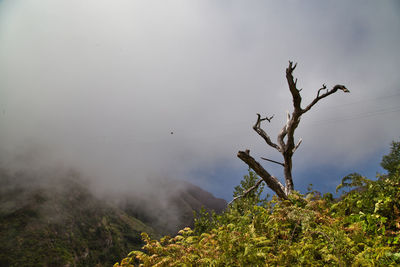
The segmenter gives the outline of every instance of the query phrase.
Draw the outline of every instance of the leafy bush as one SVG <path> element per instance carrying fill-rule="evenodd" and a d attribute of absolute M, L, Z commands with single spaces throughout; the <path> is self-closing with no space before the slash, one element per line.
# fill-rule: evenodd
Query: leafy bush
<path fill-rule="evenodd" d="M 141 266 L 263 266 L 267 265 L 282 266 L 398 266 L 400 262 L 400 195 L 399 156 L 396 160 L 400 146 L 394 141 L 391 152 L 384 160 L 397 168 L 390 168 L 388 175 L 379 175 L 377 180 L 370 180 L 358 174 L 351 174 L 345 177 L 337 189 L 352 188 L 349 192 L 345 192 L 338 201 L 328 194 L 321 197 L 319 193 L 312 192 L 304 196 L 297 192 L 291 194 L 289 200 L 281 201 L 274 197 L 271 201 L 261 200 L 259 191 L 254 192 L 249 198 L 239 199 L 223 215 L 211 215 L 206 213 L 199 217 L 195 229 L 185 228 L 175 237 L 165 237 L 160 240 L 153 240 L 146 234 L 141 234 L 145 243 L 142 251 L 133 251 L 114 267 Z M 235 192 L 239 193 L 255 184 L 257 178 L 251 171 Z"/>

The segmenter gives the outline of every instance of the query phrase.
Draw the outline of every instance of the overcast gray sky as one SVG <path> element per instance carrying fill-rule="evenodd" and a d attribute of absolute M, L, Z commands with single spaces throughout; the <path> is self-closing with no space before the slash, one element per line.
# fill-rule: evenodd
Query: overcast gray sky
<path fill-rule="evenodd" d="M 304 116 L 296 134 L 303 142 L 295 156 L 295 170 L 305 173 L 322 166 L 324 170 L 352 169 L 387 150 L 390 142 L 400 137 L 400 78 L 398 67 L 400 60 L 400 5 L 398 1 L 183 1 L 23 0 L 2 0 L 0 4 L 0 146 L 3 162 L 8 162 L 17 155 L 29 155 L 36 164 L 61 164 L 80 168 L 108 186 L 135 184 L 150 177 L 170 177 L 191 180 L 224 197 L 232 193 L 232 181 L 239 182 L 246 166 L 236 156 L 237 151 L 249 148 L 254 156 L 268 156 L 280 161 L 280 155 L 265 145 L 252 129 L 257 113 L 276 116 L 265 128 L 274 140 L 284 121 L 286 110 L 291 111 L 291 100 L 285 78 L 285 70 L 289 59 L 299 63 L 294 75 L 298 77 L 304 104 L 312 100 L 323 82 L 330 87 L 345 83 L 351 94 L 338 93 L 320 102 Z M 281 176 L 279 168 L 265 164 L 277 176 Z M 239 177 L 227 177 L 218 173 L 228 173 Z M 301 178 L 296 184 L 309 182 Z"/>

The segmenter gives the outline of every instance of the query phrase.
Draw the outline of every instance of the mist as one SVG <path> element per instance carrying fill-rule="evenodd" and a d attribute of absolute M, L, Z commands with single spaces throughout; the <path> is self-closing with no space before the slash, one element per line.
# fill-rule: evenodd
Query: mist
<path fill-rule="evenodd" d="M 296 170 L 303 171 L 320 166 L 328 168 L 349 168 L 374 156 L 399 136 L 400 125 L 398 121 L 400 92 L 397 65 L 400 60 L 398 45 L 400 41 L 400 8 L 397 0 L 378 3 L 374 1 L 279 1 L 117 1 L 4 1 L 0 2 L 0 158 L 2 165 L 8 168 L 50 168 L 57 165 L 77 169 L 91 179 L 97 190 L 151 192 L 148 180 L 169 178 L 185 180 L 204 186 L 217 196 L 231 195 L 232 179 L 210 175 L 228 167 L 237 181 L 247 168 L 236 156 L 237 151 L 249 148 L 254 155 L 280 159 L 251 129 L 258 113 L 275 116 L 271 124 L 264 126 L 274 140 L 284 122 L 286 110 L 291 111 L 291 100 L 285 78 L 285 70 L 289 59 L 299 63 L 295 72 L 305 105 L 312 100 L 323 83 L 329 87 L 344 83 L 351 94 L 335 94 L 322 101 L 304 116 L 295 136 L 304 140 L 295 157 Z M 272 170 L 278 177 L 281 170 L 273 166 Z"/>

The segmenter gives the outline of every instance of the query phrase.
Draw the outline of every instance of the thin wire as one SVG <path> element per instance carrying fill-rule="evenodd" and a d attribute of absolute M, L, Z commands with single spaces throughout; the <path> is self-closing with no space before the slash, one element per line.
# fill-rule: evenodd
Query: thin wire
<path fill-rule="evenodd" d="M 345 106 L 352 105 L 360 103 L 363 103 L 367 101 L 372 101 L 379 100 L 387 98 L 391 98 L 395 96 L 399 96 L 400 94 L 400 92 L 395 94 L 383 96 L 372 98 L 366 98 L 352 102 L 346 103 L 341 104 L 332 106 L 324 106 L 323 108 L 327 109 L 340 107 Z"/>
<path fill-rule="evenodd" d="M 371 117 L 380 115 L 384 114 L 400 112 L 400 107 L 394 107 L 387 109 L 383 109 L 369 112 L 365 113 L 361 113 L 347 118 L 337 118 L 325 120 L 320 120 L 308 123 L 306 124 L 313 125 L 319 125 L 336 122 L 346 121 L 358 119 Z"/>

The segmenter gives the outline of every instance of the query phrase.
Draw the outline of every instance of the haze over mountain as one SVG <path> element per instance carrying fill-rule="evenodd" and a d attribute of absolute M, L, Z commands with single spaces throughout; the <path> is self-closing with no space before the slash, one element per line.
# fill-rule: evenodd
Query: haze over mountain
<path fill-rule="evenodd" d="M 31 246 L 31 241 L 45 237 L 37 248 L 46 247 L 50 254 L 58 252 L 54 265 L 66 259 L 76 261 L 110 262 L 106 255 L 118 255 L 134 248 L 140 231 L 174 232 L 177 228 L 190 224 L 192 211 L 203 205 L 220 211 L 232 196 L 233 189 L 247 172 L 247 166 L 236 157 L 238 150 L 250 149 L 254 157 L 280 158 L 251 129 L 257 114 L 274 115 L 272 122 L 264 126 L 274 140 L 292 103 L 285 79 L 285 70 L 289 59 L 299 63 L 295 73 L 304 103 L 311 101 L 324 82 L 330 88 L 336 84 L 345 84 L 351 94 L 336 94 L 322 101 L 302 119 L 295 137 L 304 141 L 295 154 L 293 171 L 295 188 L 302 190 L 311 182 L 316 190 L 332 192 L 343 176 L 355 170 L 372 178 L 389 143 L 399 137 L 400 78 L 398 74 L 400 33 L 400 5 L 398 0 L 379 2 L 371 0 L 340 1 L 256 1 L 174 0 L 170 1 L 44 0 L 0 0 L 0 166 L 5 185 L 1 189 L 1 228 L 4 247 L 3 262 L 8 262 L 8 257 L 19 257 L 12 250 L 21 239 L 23 249 Z M 281 179 L 282 170 L 280 166 L 263 162 L 271 173 Z M 66 183 L 59 179 L 76 174 L 83 177 L 85 182 Z M 69 227 L 60 231 L 60 221 Z M 67 252 L 57 249 L 72 245 Z M 42 255 L 38 249 L 31 254 Z"/>
<path fill-rule="evenodd" d="M 107 195 L 91 192 L 90 182 L 86 180 L 76 171 L 58 168 L 36 171 L 20 171 L 14 172 L 1 168 L 0 173 L 0 266 L 110 266 L 133 249 L 140 249 L 143 244 L 140 234 L 146 232 L 155 238 L 167 234 L 174 235 L 181 228 L 193 225 L 193 211 L 199 211 L 201 207 L 219 212 L 226 207 L 226 201 L 214 198 L 211 194 L 189 183 L 183 184 L 165 180 L 162 185 L 154 184 L 153 195 Z"/>
<path fill-rule="evenodd" d="M 324 82 L 330 87 L 337 83 L 344 84 L 351 90 L 350 94 L 337 94 L 324 101 L 304 117 L 296 135 L 304 140 L 295 157 L 295 181 L 300 187 L 314 181 L 316 188 L 333 188 L 350 169 L 369 169 L 361 163 L 379 159 L 390 142 L 398 137 L 399 87 L 400 82 L 397 67 L 400 57 L 398 50 L 400 21 L 398 1 L 306 1 L 252 2 L 234 1 L 56 1 L 2 0 L 0 4 L 0 148 L 2 161 L 10 165 L 14 158 L 29 154 L 39 166 L 58 165 L 71 166 L 93 177 L 99 190 L 145 190 L 146 179 L 167 178 L 189 180 L 219 196 L 230 200 L 231 192 L 248 168 L 236 158 L 237 151 L 249 148 L 255 155 L 280 159 L 250 130 L 257 114 L 276 116 L 267 128 L 273 139 L 281 127 L 291 103 L 284 75 L 288 60 L 300 62 L 295 72 L 305 102 L 310 101 Z M 267 168 L 279 178 L 282 171 L 278 165 Z M 331 175 L 325 179 L 310 179 L 317 173 Z"/>

